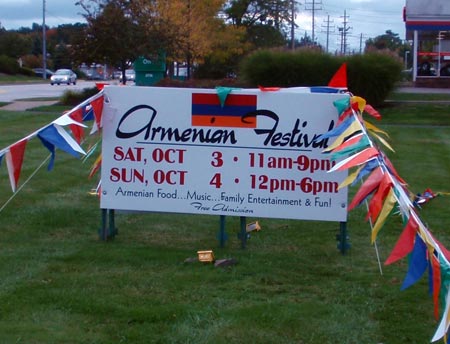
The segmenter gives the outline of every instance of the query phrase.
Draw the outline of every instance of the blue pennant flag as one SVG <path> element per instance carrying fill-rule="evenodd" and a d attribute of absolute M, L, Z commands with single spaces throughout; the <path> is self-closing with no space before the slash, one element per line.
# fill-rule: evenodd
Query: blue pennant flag
<path fill-rule="evenodd" d="M 365 176 L 370 173 L 376 168 L 381 165 L 378 159 L 370 159 L 359 172 L 357 176 L 351 185 L 353 186 L 357 183 Z"/>
<path fill-rule="evenodd" d="M 60 149 L 65 152 L 77 158 L 79 157 L 79 152 L 75 150 L 69 142 L 63 136 L 54 125 L 50 125 L 41 130 L 37 135 L 40 139 L 46 148 L 51 152 L 52 156 L 51 160 L 47 169 L 51 170 L 53 166 L 55 154 L 55 147 Z"/>
<path fill-rule="evenodd" d="M 413 250 L 411 254 L 407 274 L 402 285 L 401 290 L 403 290 L 409 287 L 418 281 L 425 271 L 428 265 L 427 258 L 427 248 L 420 236 L 416 234 L 414 246 Z"/>
<path fill-rule="evenodd" d="M 317 141 L 332 137 L 337 136 L 343 133 L 355 120 L 356 119 L 352 116 L 350 117 L 349 117 L 345 120 L 342 123 L 326 133 L 319 136 L 316 140 Z"/>
<path fill-rule="evenodd" d="M 38 134 L 38 136 L 44 146 L 50 151 L 51 155 L 50 161 L 48 165 L 47 170 L 50 171 L 53 169 L 55 157 L 55 146 L 46 140 Z"/>

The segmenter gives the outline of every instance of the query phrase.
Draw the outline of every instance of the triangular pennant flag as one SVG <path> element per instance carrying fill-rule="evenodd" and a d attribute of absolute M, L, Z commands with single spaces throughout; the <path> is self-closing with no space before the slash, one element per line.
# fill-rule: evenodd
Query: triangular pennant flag
<path fill-rule="evenodd" d="M 449 318 L 450 312 L 449 314 L 450 302 L 450 289 L 449 289 L 445 298 L 445 309 L 441 319 L 441 321 L 431 341 L 432 342 L 438 341 L 439 340 L 445 336 L 448 330 L 450 322 L 449 323 Z"/>
<path fill-rule="evenodd" d="M 382 137 L 373 132 L 372 135 L 382 143 L 382 144 L 393 152 L 395 152 L 394 150 L 386 140 Z"/>
<path fill-rule="evenodd" d="M 317 140 L 315 141 L 320 141 L 324 139 L 340 135 L 341 134 L 356 120 L 355 117 L 349 117 L 339 125 L 335 127 L 326 133 L 321 135 L 315 139 Z"/>
<path fill-rule="evenodd" d="M 401 290 L 403 290 L 409 287 L 418 281 L 425 271 L 428 265 L 427 260 L 427 248 L 421 237 L 417 234 L 416 234 L 414 247 L 410 257 L 409 265 L 407 274 L 402 285 Z"/>
<path fill-rule="evenodd" d="M 70 124 L 70 128 L 75 139 L 79 145 L 84 137 L 84 128 L 78 125 L 74 124 Z M 70 117 L 74 120 L 78 122 L 82 122 L 83 120 L 83 110 L 80 108 L 70 114 Z"/>
<path fill-rule="evenodd" d="M 265 92 L 269 92 L 278 91 L 282 88 L 278 87 L 270 87 L 258 86 L 259 90 Z"/>
<path fill-rule="evenodd" d="M 351 135 L 361 130 L 362 128 L 361 123 L 358 121 L 353 121 L 350 126 L 335 139 L 335 140 L 324 152 L 333 150 L 335 148 L 342 144 L 347 138 L 351 137 Z"/>
<path fill-rule="evenodd" d="M 389 176 L 385 173 L 377 190 L 369 203 L 369 208 L 367 216 L 367 220 L 369 217 L 372 222 L 375 222 L 382 208 L 385 199 L 392 187 L 392 182 Z"/>
<path fill-rule="evenodd" d="M 221 107 L 224 107 L 226 100 L 229 94 L 234 90 L 238 90 L 238 88 L 227 87 L 217 86 L 216 89 L 216 91 L 220 101 Z"/>
<path fill-rule="evenodd" d="M 104 96 L 101 96 L 91 101 L 91 106 L 92 106 L 95 118 L 95 122 L 96 122 L 98 128 L 101 128 L 102 126 L 102 115 L 104 100 Z"/>
<path fill-rule="evenodd" d="M 433 298 L 434 308 L 434 314 L 436 319 L 440 318 L 439 317 L 439 296 L 441 288 L 441 270 L 440 263 L 437 257 L 433 254 L 431 256 L 431 267 L 430 272 L 432 276 L 431 275 L 432 286 L 431 290 Z"/>
<path fill-rule="evenodd" d="M 391 162 L 387 156 L 381 151 L 382 157 L 384 162 L 390 173 L 394 175 L 398 181 L 404 185 L 407 185 L 407 183 L 401 178 Z"/>
<path fill-rule="evenodd" d="M 364 98 L 356 96 L 353 96 L 351 99 L 352 104 L 355 103 L 359 104 L 358 105 L 358 108 L 359 112 L 363 112 L 366 105 L 366 100 Z"/>
<path fill-rule="evenodd" d="M 82 115 L 83 121 L 89 121 L 94 120 L 94 112 L 93 107 L 89 104 L 83 107 L 82 106 L 83 117 Z"/>
<path fill-rule="evenodd" d="M 372 105 L 366 104 L 364 111 L 368 113 L 370 115 L 376 119 L 379 120 L 381 119 L 381 117 L 380 113 L 371 106 Z"/>
<path fill-rule="evenodd" d="M 355 171 L 346 177 L 342 183 L 338 186 L 338 189 L 342 189 L 342 188 L 347 186 L 353 182 L 358 175 L 363 166 L 361 166 Z"/>
<path fill-rule="evenodd" d="M 370 147 L 363 150 L 348 158 L 341 161 L 334 166 L 332 168 L 329 172 L 332 172 L 338 170 L 344 170 L 350 168 L 354 166 L 360 165 L 366 162 L 379 154 L 379 152 L 376 148 L 372 147 Z"/>
<path fill-rule="evenodd" d="M 394 262 L 403 258 L 412 251 L 414 244 L 414 239 L 418 229 L 418 225 L 414 217 L 410 216 L 408 221 L 404 229 L 396 243 L 392 251 L 387 259 L 384 264 L 387 265 L 394 263 Z"/>
<path fill-rule="evenodd" d="M 89 178 L 92 178 L 100 168 L 101 166 L 102 159 L 102 155 L 100 154 L 95 161 L 91 168 L 91 170 L 89 174 Z"/>
<path fill-rule="evenodd" d="M 80 153 L 85 154 L 82 148 L 74 141 L 72 137 L 65 132 L 60 126 L 54 124 L 46 127 L 39 131 L 38 135 L 41 139 L 73 156 L 78 158 Z"/>
<path fill-rule="evenodd" d="M 381 167 L 377 167 L 365 181 L 361 186 L 355 195 L 352 201 L 348 207 L 348 211 L 352 210 L 355 207 L 361 204 L 380 184 L 384 176 Z"/>
<path fill-rule="evenodd" d="M 344 149 L 336 151 L 336 150 L 333 151 L 330 158 L 332 160 L 337 160 L 342 158 L 343 156 L 350 155 L 354 154 L 369 146 L 370 142 L 366 135 L 355 144 Z"/>
<path fill-rule="evenodd" d="M 377 219 L 377 220 L 372 229 L 372 243 L 374 243 L 378 234 L 378 233 L 384 224 L 387 218 L 392 211 L 396 203 L 395 195 L 394 194 L 393 189 L 391 189 L 386 197 L 382 208 L 380 214 Z"/>
<path fill-rule="evenodd" d="M 328 84 L 329 87 L 343 88 L 347 89 L 347 64 L 343 63 L 338 70 L 334 75 Z"/>
<path fill-rule="evenodd" d="M 362 166 L 362 167 L 359 172 L 359 173 L 356 178 L 352 183 L 352 185 L 354 185 L 368 174 L 372 172 L 373 170 L 379 166 L 380 166 L 379 160 L 377 159 L 372 159 Z"/>
<path fill-rule="evenodd" d="M 338 112 L 338 115 L 340 115 L 346 110 L 350 108 L 350 98 L 343 98 L 334 101 L 333 104 L 336 108 Z"/>
<path fill-rule="evenodd" d="M 38 137 L 41 141 L 44 146 L 50 151 L 51 155 L 50 160 L 48 165 L 47 170 L 50 171 L 53 169 L 55 157 L 55 146 L 40 135 L 38 133 Z"/>
<path fill-rule="evenodd" d="M 368 122 L 364 120 L 364 124 L 366 128 L 370 131 L 380 133 L 386 136 L 387 137 L 389 137 L 389 135 L 384 131 L 380 129 L 374 125 L 369 122 Z"/>
<path fill-rule="evenodd" d="M 351 137 L 346 140 L 340 145 L 331 150 L 327 149 L 323 152 L 333 151 L 331 152 L 336 152 L 341 150 L 347 147 L 355 144 L 365 136 L 362 132 L 360 133 L 355 135 Z"/>
<path fill-rule="evenodd" d="M 7 151 L 6 155 L 6 159 L 7 167 L 11 186 L 14 193 L 17 187 L 20 176 L 26 145 L 28 141 L 24 139 L 20 141 L 9 147 L 9 151 Z"/>
<path fill-rule="evenodd" d="M 4 153 L 3 152 L 0 156 L 0 166 L 1 166 L 3 155 L 4 157 Z"/>

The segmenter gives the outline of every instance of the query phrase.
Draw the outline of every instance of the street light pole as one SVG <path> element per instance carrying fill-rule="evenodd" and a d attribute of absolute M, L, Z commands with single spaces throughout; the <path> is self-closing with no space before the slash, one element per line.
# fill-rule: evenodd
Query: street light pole
<path fill-rule="evenodd" d="M 46 70 L 47 69 L 46 64 L 46 33 L 45 14 L 45 10 L 46 0 L 43 0 L 43 26 L 42 30 L 43 34 L 43 79 L 46 79 L 47 75 Z"/>

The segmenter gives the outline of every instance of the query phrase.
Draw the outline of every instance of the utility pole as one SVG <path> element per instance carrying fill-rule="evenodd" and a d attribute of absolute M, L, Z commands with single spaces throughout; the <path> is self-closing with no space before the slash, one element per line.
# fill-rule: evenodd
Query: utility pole
<path fill-rule="evenodd" d="M 310 10 L 312 13 L 312 42 L 314 46 L 315 44 L 315 15 L 316 11 L 322 10 L 322 7 L 320 7 L 322 4 L 321 0 L 313 0 L 310 2 L 305 2 L 305 8 L 306 10 Z M 312 6 L 310 7 L 308 9 L 308 6 Z"/>
<path fill-rule="evenodd" d="M 47 70 L 46 61 L 46 27 L 45 20 L 46 4 L 46 0 L 43 0 L 43 25 L 42 29 L 43 37 L 43 79 L 45 80 L 47 77 L 46 68 Z"/>
<path fill-rule="evenodd" d="M 295 40 L 294 42 L 295 36 L 295 16 L 296 18 L 295 11 L 295 0 L 291 0 L 291 49 L 294 50 L 295 48 Z"/>
<path fill-rule="evenodd" d="M 339 30 L 341 34 L 341 53 L 342 55 L 346 55 L 347 43 L 347 34 L 351 27 L 347 27 L 348 21 L 346 20 L 350 17 L 346 15 L 346 10 L 344 10 L 343 23 L 343 27 L 340 27 Z"/>
<path fill-rule="evenodd" d="M 332 23 L 334 22 L 330 20 L 330 15 L 327 15 L 327 19 L 325 20 L 326 26 L 325 24 L 326 30 L 326 50 L 327 54 L 329 50 L 329 43 L 330 27 L 330 23 Z M 324 27 L 324 25 L 321 26 Z M 334 27 L 333 28 L 334 30 Z"/>
<path fill-rule="evenodd" d="M 360 36 L 360 49 L 359 53 L 362 54 L 363 52 L 363 33 L 361 33 Z"/>

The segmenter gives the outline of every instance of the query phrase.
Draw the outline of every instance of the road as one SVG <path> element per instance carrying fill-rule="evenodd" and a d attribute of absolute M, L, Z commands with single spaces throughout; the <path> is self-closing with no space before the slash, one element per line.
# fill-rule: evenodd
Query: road
<path fill-rule="evenodd" d="M 95 87 L 95 81 L 89 81 L 79 80 L 76 85 L 69 85 L 71 86 L 63 85 L 55 85 L 51 86 L 49 83 L 43 84 L 28 84 L 6 85 L 0 85 L 0 102 L 12 102 L 16 100 L 22 99 L 45 98 L 55 98 L 59 97 L 67 90 L 80 91 L 86 88 L 90 88 Z"/>
<path fill-rule="evenodd" d="M 46 98 L 55 98 L 59 97 L 67 90 L 79 91 L 85 88 L 90 88 L 95 87 L 95 81 L 89 81 L 79 80 L 76 85 L 55 85 L 51 86 L 49 83 L 41 84 L 28 84 L 6 85 L 0 85 L 0 102 L 12 102 L 16 100 L 23 99 Z M 414 93 L 450 93 L 450 89 L 423 88 L 407 87 L 400 87 L 396 90 L 399 92 Z M 109 81 L 112 84 L 117 84 L 117 80 Z"/>

